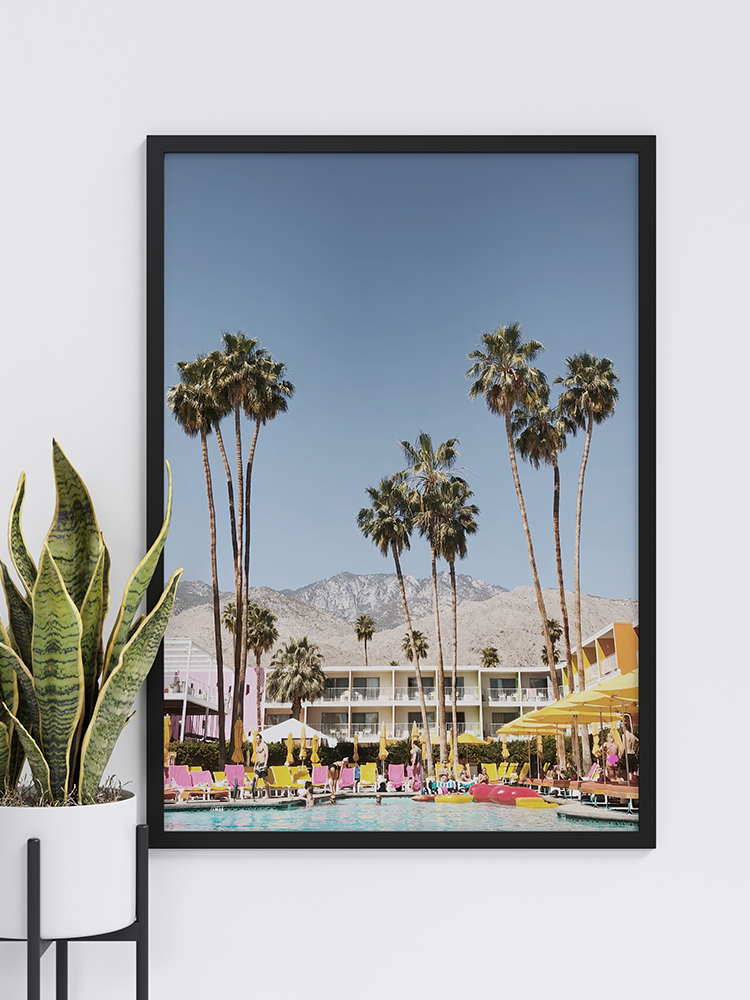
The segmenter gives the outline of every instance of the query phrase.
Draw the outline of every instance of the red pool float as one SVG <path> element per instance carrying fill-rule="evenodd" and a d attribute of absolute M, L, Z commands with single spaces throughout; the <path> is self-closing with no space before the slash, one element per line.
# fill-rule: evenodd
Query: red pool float
<path fill-rule="evenodd" d="M 476 801 L 486 802 L 494 802 L 507 805 L 515 805 L 516 799 L 521 798 L 542 798 L 536 790 L 523 786 L 494 785 L 490 784 L 475 784 L 471 786 L 470 791 Z"/>

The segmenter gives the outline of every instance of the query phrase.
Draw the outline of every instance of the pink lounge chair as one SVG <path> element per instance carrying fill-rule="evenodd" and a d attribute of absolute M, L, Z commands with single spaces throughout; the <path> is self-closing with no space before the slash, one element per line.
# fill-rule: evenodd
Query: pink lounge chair
<path fill-rule="evenodd" d="M 392 785 L 397 788 L 402 788 L 405 781 L 405 772 L 403 764 L 390 764 L 388 768 L 388 778 Z"/>
<path fill-rule="evenodd" d="M 325 788 L 328 783 L 328 767 L 321 765 L 313 765 L 312 776 L 313 787 L 321 787 Z"/>
<path fill-rule="evenodd" d="M 174 785 L 184 788 L 189 788 L 193 786 L 190 779 L 190 773 L 186 765 L 169 765 L 168 770 L 168 775 Z"/>
<path fill-rule="evenodd" d="M 355 772 L 355 768 L 342 768 L 338 783 L 338 788 L 354 788 L 355 780 L 354 781 Z"/>

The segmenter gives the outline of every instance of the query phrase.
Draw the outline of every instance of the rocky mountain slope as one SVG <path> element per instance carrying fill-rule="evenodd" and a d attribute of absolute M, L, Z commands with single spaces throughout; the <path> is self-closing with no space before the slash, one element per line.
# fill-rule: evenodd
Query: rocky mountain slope
<path fill-rule="evenodd" d="M 458 607 L 458 660 L 461 665 L 477 665 L 481 649 L 494 645 L 498 650 L 501 668 L 515 669 L 539 666 L 543 641 L 538 609 L 533 587 L 522 587 L 480 600 L 463 599 Z M 305 636 L 319 645 L 327 666 L 360 666 L 364 664 L 363 645 L 356 640 L 352 621 L 269 588 L 253 588 L 249 600 L 269 608 L 276 615 L 280 641 Z M 178 587 L 178 610 L 173 616 L 166 635 L 191 638 L 209 652 L 214 649 L 211 587 L 197 582 L 189 582 Z M 633 621 L 638 617 L 638 603 L 634 600 L 618 600 L 582 595 L 582 620 L 584 638 L 614 621 Z M 370 612 L 377 623 L 377 630 L 367 649 L 370 665 L 386 665 L 391 661 L 407 662 L 401 647 L 405 633 L 404 624 L 383 628 L 383 617 L 373 608 Z M 412 618 L 413 628 L 424 633 L 429 645 L 426 669 L 437 662 L 433 609 L 429 606 Z M 447 666 L 452 662 L 452 629 L 449 605 L 440 609 L 444 660 Z M 544 590 L 548 617 L 561 619 L 557 590 Z M 232 637 L 223 629 L 224 654 L 231 663 Z M 573 594 L 567 593 L 569 616 L 573 608 Z M 235 597 L 226 592 L 222 597 L 222 605 Z M 265 667 L 271 657 L 268 653 L 261 661 Z"/>
<path fill-rule="evenodd" d="M 372 574 L 358 575 L 345 572 L 295 590 L 283 590 L 284 594 L 296 600 L 311 604 L 353 622 L 360 614 L 367 613 L 377 620 L 379 627 L 383 629 L 401 626 L 404 622 L 400 592 L 396 574 Z M 406 575 L 404 582 L 410 614 L 414 618 L 422 617 L 432 611 L 432 578 L 420 579 Z M 485 601 L 507 591 L 504 587 L 490 585 L 466 575 L 456 574 L 457 601 Z M 440 605 L 450 606 L 450 574 L 446 571 L 438 574 L 438 600 Z"/>

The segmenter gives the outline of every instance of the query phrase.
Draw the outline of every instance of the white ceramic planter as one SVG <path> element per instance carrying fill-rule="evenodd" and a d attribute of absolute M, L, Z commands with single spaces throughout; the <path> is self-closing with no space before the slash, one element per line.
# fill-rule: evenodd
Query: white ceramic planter
<path fill-rule="evenodd" d="M 86 936 L 110 932 L 130 925 L 135 920 L 135 872 L 137 811 L 135 794 L 124 791 L 125 798 L 118 802 L 73 807 L 23 808 L 0 807 L 0 856 L 3 860 L 2 901 L 0 908 L 0 937 L 24 939 L 27 931 L 27 840 L 35 837 L 40 839 L 41 895 L 41 938 L 50 939 Z"/>

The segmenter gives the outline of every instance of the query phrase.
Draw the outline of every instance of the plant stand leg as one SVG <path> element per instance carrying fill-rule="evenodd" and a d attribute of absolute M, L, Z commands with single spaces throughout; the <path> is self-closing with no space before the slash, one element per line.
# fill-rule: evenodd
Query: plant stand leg
<path fill-rule="evenodd" d="M 40 935 L 40 839 L 31 837 L 27 843 L 27 1000 L 40 1000 L 41 990 L 41 968 L 42 946 Z"/>
<path fill-rule="evenodd" d="M 148 829 L 147 825 L 139 825 L 136 829 L 136 922 L 138 926 L 138 935 L 136 945 L 136 1000 L 148 1000 L 149 986 L 149 876 Z"/>
<path fill-rule="evenodd" d="M 57 940 L 55 945 L 56 955 L 56 1000 L 68 1000 L 68 944 L 67 940 Z"/>

